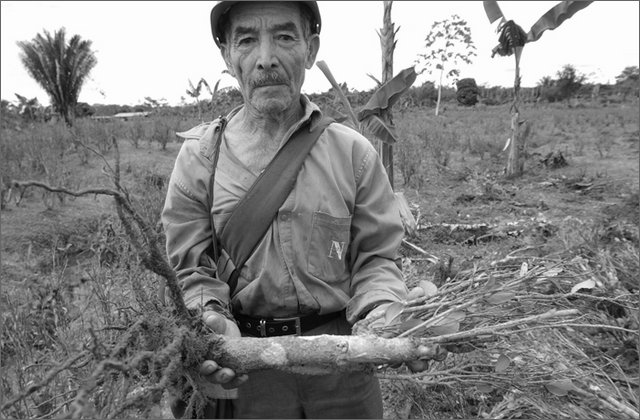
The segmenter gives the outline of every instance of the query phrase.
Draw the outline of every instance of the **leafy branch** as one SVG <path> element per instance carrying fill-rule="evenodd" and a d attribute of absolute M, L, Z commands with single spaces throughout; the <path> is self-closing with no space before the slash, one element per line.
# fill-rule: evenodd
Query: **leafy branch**
<path fill-rule="evenodd" d="M 419 73 L 427 72 L 430 74 L 439 73 L 438 96 L 435 115 L 439 115 L 443 79 L 454 79 L 460 75 L 459 64 L 472 64 L 472 57 L 476 56 L 476 48 L 472 40 L 471 33 L 466 21 L 454 14 L 450 18 L 440 21 L 434 22 L 425 40 L 425 47 L 428 52 L 423 54 L 419 54 L 415 64 L 423 66 Z M 446 68 L 449 69 L 445 75 Z"/>

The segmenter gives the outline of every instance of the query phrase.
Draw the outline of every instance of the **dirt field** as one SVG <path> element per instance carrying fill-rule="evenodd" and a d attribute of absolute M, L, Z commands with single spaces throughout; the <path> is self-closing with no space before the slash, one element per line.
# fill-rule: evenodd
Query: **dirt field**
<path fill-rule="evenodd" d="M 522 115 L 531 124 L 524 175 L 514 179 L 504 178 L 506 156 L 502 149 L 509 134 L 509 108 L 460 109 L 452 107 L 436 118 L 430 109 L 410 109 L 394 117 L 402 143 L 395 147 L 395 189 L 405 195 L 418 222 L 416 235 L 407 235 L 402 251 L 407 282 L 411 287 L 426 279 L 439 286 L 476 267 L 505 267 L 512 264 L 516 273 L 525 262 L 530 271 L 550 261 L 566 262 L 581 255 L 596 277 L 610 280 L 591 291 L 603 297 L 625 294 L 638 305 L 640 266 L 638 258 L 640 109 L 637 103 L 603 107 L 568 108 L 564 105 L 525 108 Z M 2 403 L 43 379 L 48 369 L 86 347 L 97 337 L 108 348 L 139 313 L 141 297 L 157 295 L 159 278 L 141 267 L 135 248 L 125 238 L 110 197 L 93 195 L 75 198 L 46 194 L 33 186 L 15 203 L 20 192 L 14 188 L 0 215 L 2 250 L 1 294 L 2 320 Z M 411 380 L 401 368 L 402 380 L 393 379 L 389 370 L 381 372 L 387 418 L 554 418 L 572 415 L 562 407 L 581 403 L 574 394 L 562 397 L 539 388 L 548 406 L 517 410 L 523 395 L 502 389 L 484 392 L 477 382 L 440 386 L 417 377 Z M 108 165 L 114 168 L 114 149 L 104 147 L 106 161 L 92 154 L 84 158 L 79 150 L 68 147 L 59 157 L 54 146 L 35 160 L 35 149 L 22 139 L 30 138 L 28 128 L 21 131 L 6 129 L 2 132 L 4 176 L 19 180 L 38 179 L 53 185 L 61 178 L 70 190 L 101 186 L 112 188 Z M 156 228 L 168 177 L 181 143 L 171 137 L 165 147 L 147 138 L 135 143 L 121 136 L 119 143 L 123 181 L 141 212 Z M 624 381 L 614 384 L 620 391 L 613 398 L 625 407 L 638 411 L 638 386 L 638 315 L 628 310 L 620 317 L 604 312 L 602 321 L 632 332 L 592 335 L 593 346 L 616 362 Z M 54 417 L 65 411 L 90 371 L 91 365 L 74 367 L 20 403 L 2 410 L 3 417 Z M 47 127 L 34 129 L 33 141 L 46 137 Z M 167 415 L 166 407 L 138 415 L 156 416 Z M 98 415 L 105 402 L 96 395 L 94 401 Z M 433 363 L 433 373 L 448 365 Z M 96 150 L 101 148 L 99 136 L 93 136 Z M 622 408 L 617 418 L 628 418 Z M 38 171 L 38 162 L 47 169 Z"/>

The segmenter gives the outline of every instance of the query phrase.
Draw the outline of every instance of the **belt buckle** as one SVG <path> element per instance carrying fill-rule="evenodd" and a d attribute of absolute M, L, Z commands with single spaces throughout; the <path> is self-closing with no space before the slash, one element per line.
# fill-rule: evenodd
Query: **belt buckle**
<path fill-rule="evenodd" d="M 261 337 L 265 337 L 267 336 L 266 332 L 266 320 L 262 318 L 259 322 L 258 328 Z"/>
<path fill-rule="evenodd" d="M 300 336 L 302 332 L 301 331 L 301 318 L 299 317 L 289 317 L 287 318 L 273 318 L 274 321 L 286 322 L 291 321 L 295 321 L 295 335 Z"/>

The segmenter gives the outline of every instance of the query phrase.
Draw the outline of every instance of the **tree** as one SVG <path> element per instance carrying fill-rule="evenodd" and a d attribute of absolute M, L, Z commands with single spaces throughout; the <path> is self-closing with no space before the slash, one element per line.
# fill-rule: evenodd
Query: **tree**
<path fill-rule="evenodd" d="M 443 79 L 456 79 L 460 73 L 458 66 L 463 63 L 472 64 L 472 57 L 476 56 L 476 48 L 473 43 L 470 30 L 466 21 L 456 15 L 452 15 L 449 19 L 438 21 L 433 24 L 429 33 L 425 39 L 425 47 L 429 52 L 426 54 L 419 54 L 419 58 L 415 64 L 422 65 L 424 69 L 417 71 L 420 74 L 426 71 L 431 74 L 439 70 L 438 100 L 437 100 L 435 114 L 437 116 L 439 112 Z M 451 68 L 445 73 L 445 68 Z"/>
<path fill-rule="evenodd" d="M 506 173 L 508 177 L 520 176 L 524 171 L 524 163 L 523 159 L 525 149 L 524 138 L 520 132 L 520 125 L 524 123 L 520 118 L 519 106 L 520 102 L 520 59 L 525 43 L 537 41 L 546 30 L 553 30 L 560 26 L 564 21 L 570 18 L 576 13 L 589 5 L 592 1 L 562 1 L 547 11 L 531 28 L 527 34 L 523 29 L 512 20 L 507 20 L 501 10 L 496 1 L 490 1 L 484 0 L 483 5 L 490 23 L 500 20 L 498 28 L 499 36 L 499 43 L 492 51 L 492 57 L 497 54 L 501 56 L 515 56 L 515 72 L 513 98 L 511 109 L 511 125 L 512 135 L 510 139 Z"/>
<path fill-rule="evenodd" d="M 95 108 L 88 104 L 89 103 L 82 102 L 78 102 L 75 108 L 75 116 L 80 118 L 89 116 L 93 116 L 95 113 Z"/>
<path fill-rule="evenodd" d="M 412 87 L 407 94 L 409 97 L 413 106 L 430 106 L 436 103 L 437 97 L 437 90 L 433 82 L 429 81 L 425 81 L 422 85 L 416 87 Z"/>
<path fill-rule="evenodd" d="M 539 93 L 539 97 L 549 102 L 556 102 L 559 98 L 558 88 L 556 85 L 556 81 L 550 76 L 545 76 L 541 78 L 536 87 L 537 87 Z"/>
<path fill-rule="evenodd" d="M 538 83 L 538 86 L 543 88 L 550 87 L 554 85 L 554 80 L 550 77 L 552 76 L 543 76 Z"/>
<path fill-rule="evenodd" d="M 471 78 L 464 78 L 456 82 L 457 90 L 456 98 L 459 104 L 463 106 L 472 106 L 478 103 L 478 96 L 479 90 L 476 83 L 475 79 Z"/>
<path fill-rule="evenodd" d="M 65 28 L 61 28 L 52 35 L 45 30 L 43 34 L 37 34 L 32 41 L 20 41 L 16 43 L 21 51 L 20 58 L 27 71 L 48 95 L 55 112 L 63 118 L 68 126 L 73 126 L 74 111 L 82 87 L 90 72 L 98 62 L 91 48 L 92 42 L 75 35 L 67 42 Z"/>
<path fill-rule="evenodd" d="M 622 71 L 620 75 L 616 76 L 616 83 L 624 83 L 628 81 L 637 83 L 640 79 L 640 70 L 638 66 L 628 66 Z"/>
<path fill-rule="evenodd" d="M 165 98 L 155 99 L 151 97 L 147 96 L 146 95 L 144 104 L 143 105 L 149 108 L 159 108 L 168 106 L 167 100 Z"/>
<path fill-rule="evenodd" d="M 622 100 L 625 101 L 627 96 L 633 93 L 637 97 L 640 89 L 639 83 L 640 77 L 640 71 L 638 66 L 628 66 L 622 71 L 620 75 L 616 76 L 616 87 L 621 91 L 623 96 Z"/>
<path fill-rule="evenodd" d="M 581 74 L 570 64 L 566 64 L 561 70 L 556 73 L 558 78 L 555 83 L 558 89 L 559 98 L 562 100 L 567 100 L 575 95 L 586 80 L 586 76 Z"/>

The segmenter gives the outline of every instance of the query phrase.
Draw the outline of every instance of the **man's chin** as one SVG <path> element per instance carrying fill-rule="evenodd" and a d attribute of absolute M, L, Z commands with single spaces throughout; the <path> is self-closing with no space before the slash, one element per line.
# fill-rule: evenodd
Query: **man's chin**
<path fill-rule="evenodd" d="M 284 112 L 291 107 L 296 105 L 296 101 L 289 95 L 284 96 L 284 95 L 273 96 L 253 95 L 255 96 L 251 102 L 253 107 L 263 113 L 268 114 L 278 114 Z"/>

